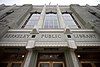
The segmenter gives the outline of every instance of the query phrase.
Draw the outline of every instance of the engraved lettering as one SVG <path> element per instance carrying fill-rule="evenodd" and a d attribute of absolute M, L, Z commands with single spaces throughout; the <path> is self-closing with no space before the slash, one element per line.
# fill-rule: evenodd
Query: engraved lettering
<path fill-rule="evenodd" d="M 59 34 L 43 34 L 42 33 L 41 38 L 61 38 L 61 35 Z"/>
<path fill-rule="evenodd" d="M 27 37 L 28 39 L 30 35 L 26 35 Z"/>
<path fill-rule="evenodd" d="M 45 39 L 46 38 L 49 36 L 45 35 Z"/>
<path fill-rule="evenodd" d="M 61 38 L 61 35 L 58 35 L 58 38 Z"/>
<path fill-rule="evenodd" d="M 43 38 L 45 36 L 43 35 L 40 37 Z"/>
<path fill-rule="evenodd" d="M 75 34 L 74 37 L 77 38 L 96 38 L 96 35 L 92 34 Z"/>
<path fill-rule="evenodd" d="M 26 34 L 7 34 L 3 37 L 6 38 L 29 38 L 30 35 Z"/>

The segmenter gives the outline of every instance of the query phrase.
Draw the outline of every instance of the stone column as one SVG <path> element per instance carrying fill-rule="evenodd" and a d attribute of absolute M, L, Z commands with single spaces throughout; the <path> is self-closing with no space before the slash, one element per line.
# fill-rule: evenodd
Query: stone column
<path fill-rule="evenodd" d="M 26 58 L 24 65 L 24 67 L 29 67 L 30 62 L 32 55 L 32 49 L 30 50 L 29 51 Z"/>
<path fill-rule="evenodd" d="M 81 67 L 79 63 L 77 58 L 76 57 L 75 52 L 74 54 L 74 49 L 68 49 L 70 50 L 66 50 L 65 53 L 65 58 L 67 67 Z"/>
<path fill-rule="evenodd" d="M 37 26 L 34 27 L 38 28 L 42 28 L 44 23 L 45 14 L 46 10 L 46 4 L 45 4 L 41 13 L 40 19 L 39 20 Z"/>
<path fill-rule="evenodd" d="M 29 51 L 24 64 L 24 67 L 36 67 L 37 57 L 38 53 L 37 52 L 32 50 L 33 49 L 29 49 Z"/>
<path fill-rule="evenodd" d="M 37 51 L 33 51 L 32 54 L 30 62 L 28 67 L 36 67 L 37 62 L 38 52 Z"/>
<path fill-rule="evenodd" d="M 73 63 L 74 67 L 80 67 L 79 64 L 78 60 L 77 59 L 73 49 L 70 49 L 70 53 Z"/>
<path fill-rule="evenodd" d="M 58 5 L 57 3 L 57 12 L 58 18 L 60 25 L 61 28 L 65 28 L 66 27 L 63 19 L 62 14 Z"/>

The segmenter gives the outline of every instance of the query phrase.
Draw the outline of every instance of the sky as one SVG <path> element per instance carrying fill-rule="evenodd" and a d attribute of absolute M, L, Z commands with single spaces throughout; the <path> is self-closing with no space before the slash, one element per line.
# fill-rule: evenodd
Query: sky
<path fill-rule="evenodd" d="M 96 5 L 100 4 L 100 0 L 0 0 L 0 4 L 13 5 L 14 4 L 18 5 L 29 4 L 38 5 L 42 5 L 47 4 L 48 6 L 51 1 L 51 5 L 57 5 L 55 4 L 64 5 L 77 4 L 82 5 L 86 5 L 87 4 L 92 5 Z"/>

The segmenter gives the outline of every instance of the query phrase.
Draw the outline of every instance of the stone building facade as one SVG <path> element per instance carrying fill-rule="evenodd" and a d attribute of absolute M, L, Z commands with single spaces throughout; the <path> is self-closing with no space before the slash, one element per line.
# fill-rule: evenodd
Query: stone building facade
<path fill-rule="evenodd" d="M 21 6 L 16 5 L 12 5 L 12 6 L 2 4 L 1 6 L 0 4 L 0 67 L 99 67 L 100 65 L 100 29 L 100 7 L 99 3 L 97 6 L 88 6 L 90 5 L 81 6 L 77 4 L 65 5 L 41 5 L 37 5 L 25 4 Z"/>

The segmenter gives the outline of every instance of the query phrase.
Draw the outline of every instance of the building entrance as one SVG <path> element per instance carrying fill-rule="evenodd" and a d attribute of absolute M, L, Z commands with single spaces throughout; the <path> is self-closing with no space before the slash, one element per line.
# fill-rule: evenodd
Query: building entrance
<path fill-rule="evenodd" d="M 64 62 L 56 62 L 52 61 L 49 61 L 45 62 L 39 62 L 38 67 L 65 67 L 64 64 Z"/>
<path fill-rule="evenodd" d="M 65 65 L 64 54 L 62 53 L 40 53 L 38 56 L 38 60 L 37 67 L 65 67 Z"/>

